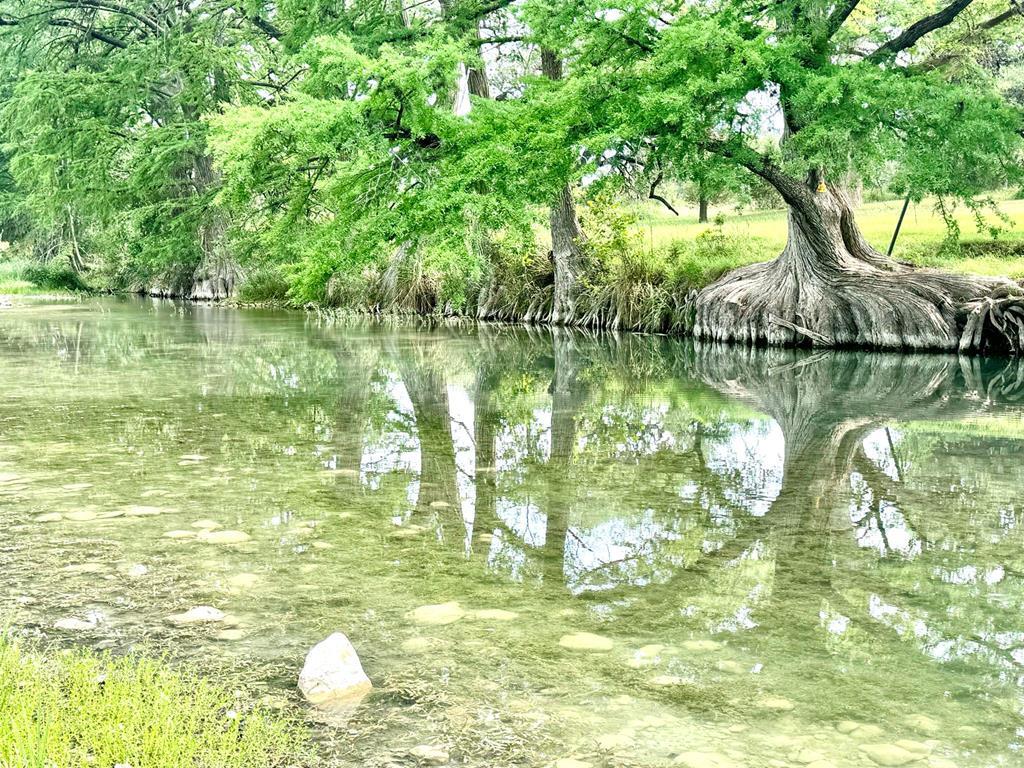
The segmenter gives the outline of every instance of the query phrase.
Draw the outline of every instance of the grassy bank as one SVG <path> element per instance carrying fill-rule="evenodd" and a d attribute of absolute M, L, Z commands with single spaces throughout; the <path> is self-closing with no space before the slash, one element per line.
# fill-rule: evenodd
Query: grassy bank
<path fill-rule="evenodd" d="M 683 208 L 678 218 L 656 203 L 632 204 L 616 200 L 581 204 L 580 214 L 587 237 L 588 262 L 580 278 L 578 306 L 586 324 L 630 329 L 679 331 L 684 325 L 684 298 L 739 266 L 774 258 L 786 244 L 787 222 L 785 210 L 737 210 L 731 206 L 711 207 L 712 224 L 698 223 L 695 209 Z M 408 254 L 400 264 L 384 260 L 344 272 L 325 269 L 313 278 L 293 264 L 249 266 L 237 296 L 240 303 L 323 307 L 368 312 L 476 316 L 483 305 L 487 319 L 543 322 L 551 304 L 552 266 L 545 250 L 546 229 L 538 226 L 536 244 L 512 245 L 492 240 L 485 256 Z M 894 255 L 904 261 L 951 271 L 1024 279 L 1024 201 L 1004 197 L 998 204 L 1005 221 L 989 216 L 987 221 L 1003 227 L 996 237 L 987 229 L 979 229 L 971 211 L 962 207 L 954 213 L 961 234 L 958 246 L 948 247 L 946 223 L 931 200 L 909 207 Z M 9 253 L 0 254 L 0 294 L 55 293 L 118 288 L 104 283 L 104 270 L 91 271 L 85 280 L 57 261 L 42 266 Z M 865 203 L 858 209 L 858 222 L 869 241 L 882 252 L 887 249 L 902 206 L 901 200 Z"/>
<path fill-rule="evenodd" d="M 67 264 L 51 262 L 44 264 L 13 254 L 0 253 L 0 295 L 19 295 L 40 293 L 82 292 L 89 288 L 81 276 L 75 273 Z"/>
<path fill-rule="evenodd" d="M 7 637 L 0 636 L 0 767 L 9 768 L 56 766 L 132 766 L 136 768 L 168 768 L 182 766 L 215 766 L 227 768 L 267 768 L 302 765 L 307 763 L 308 749 L 304 735 L 293 725 L 257 709 L 248 710 L 225 689 L 172 671 L 161 662 L 137 656 L 116 659 L 81 651 L 40 654 Z"/>
<path fill-rule="evenodd" d="M 893 256 L 925 266 L 960 272 L 1024 279 L 1024 200 L 1000 199 L 997 206 L 1008 222 L 999 222 L 990 216 L 991 223 L 999 223 L 1002 230 L 994 240 L 988 231 L 979 232 L 973 214 L 965 208 L 959 208 L 954 216 L 961 233 L 961 250 L 942 250 L 947 233 L 946 223 L 935 209 L 934 200 L 909 206 Z M 749 253 L 723 260 L 730 268 L 754 261 L 770 259 L 782 249 L 786 242 L 787 226 L 785 210 L 773 210 L 738 212 L 729 206 L 711 207 L 710 214 L 713 221 L 717 214 L 724 219 L 720 229 L 724 235 L 740 239 L 749 246 Z M 681 216 L 676 217 L 655 202 L 643 206 L 640 219 L 639 232 L 649 249 L 669 248 L 675 241 L 692 240 L 718 227 L 698 222 L 695 209 L 681 209 Z M 864 234 L 874 247 L 884 253 L 888 247 L 903 204 L 900 199 L 880 202 L 866 202 L 857 209 L 857 221 Z"/>

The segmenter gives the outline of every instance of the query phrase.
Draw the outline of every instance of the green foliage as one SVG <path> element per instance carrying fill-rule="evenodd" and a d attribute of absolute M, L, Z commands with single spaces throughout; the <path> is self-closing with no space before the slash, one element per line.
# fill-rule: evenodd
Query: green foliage
<path fill-rule="evenodd" d="M 997 0 L 976 0 L 964 15 L 895 51 L 893 37 L 921 18 L 921 4 L 890 0 L 863 6 L 836 28 L 829 27 L 835 2 L 752 4 L 743 0 L 663 6 L 643 3 L 611 12 L 602 3 L 535 0 L 500 8 L 467 0 L 400 8 L 367 0 L 224 4 L 203 0 L 160 15 L 145 0 L 127 0 L 113 8 L 10 0 L 0 34 L 0 220 L 41 261 L 66 260 L 107 286 L 130 290 L 158 284 L 180 291 L 224 262 L 250 273 L 246 299 L 339 304 L 377 311 L 468 312 L 491 300 L 509 309 L 549 300 L 551 266 L 543 255 L 548 208 L 566 185 L 602 210 L 600 217 L 584 212 L 589 263 L 579 287 L 598 316 L 633 316 L 630 306 L 652 302 L 656 283 L 679 291 L 749 258 L 744 244 L 706 238 L 667 260 L 636 247 L 605 194 L 624 200 L 679 188 L 693 199 L 735 198 L 742 206 L 778 207 L 780 179 L 799 184 L 812 169 L 833 184 L 854 176 L 899 195 L 971 206 L 984 229 L 998 219 L 972 201 L 983 191 L 1020 182 L 1024 112 L 1016 96 L 1022 70 L 1014 35 L 1019 19 L 989 28 L 978 20 L 1000 11 Z M 485 63 L 497 99 L 474 96 L 467 114 L 459 72 Z M 542 45 L 566 66 L 559 80 L 538 73 L 537 47 Z M 497 46 L 480 44 L 480 23 L 524 39 Z"/>
<path fill-rule="evenodd" d="M 206 765 L 261 768 L 294 764 L 311 755 L 300 732 L 293 726 L 258 709 L 248 709 L 228 692 L 206 682 L 184 677 L 169 670 L 164 664 L 139 656 L 116 658 L 79 651 L 38 655 L 8 637 L 0 637 L 0 744 L 0 764 L 15 766 L 77 766 L 126 764 L 159 768 Z"/>

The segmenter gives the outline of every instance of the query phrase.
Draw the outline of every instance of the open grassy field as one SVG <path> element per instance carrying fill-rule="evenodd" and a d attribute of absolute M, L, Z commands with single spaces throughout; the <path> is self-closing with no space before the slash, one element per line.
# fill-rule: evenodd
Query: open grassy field
<path fill-rule="evenodd" d="M 894 254 L 895 257 L 928 266 L 989 275 L 1001 275 L 1024 280 L 1024 200 L 1004 199 L 998 201 L 999 210 L 1010 219 L 1010 226 L 1002 225 L 1004 230 L 994 242 L 987 232 L 978 232 L 972 212 L 961 206 L 955 215 L 960 227 L 964 253 L 961 257 L 939 256 L 938 250 L 946 234 L 945 223 L 930 200 L 909 207 Z M 719 212 L 725 217 L 723 232 L 751 241 L 753 254 L 743 261 L 770 258 L 784 247 L 786 236 L 786 213 L 780 210 L 738 212 L 731 206 L 713 207 L 710 212 L 713 221 Z M 641 215 L 643 234 L 648 245 L 657 248 L 678 240 L 691 240 L 716 225 L 698 223 L 695 209 L 683 209 L 679 218 L 654 202 L 644 206 Z M 858 209 L 858 222 L 867 239 L 883 253 L 887 249 L 902 206 L 902 200 L 865 203 Z M 997 223 L 996 219 L 990 216 L 989 221 Z"/>

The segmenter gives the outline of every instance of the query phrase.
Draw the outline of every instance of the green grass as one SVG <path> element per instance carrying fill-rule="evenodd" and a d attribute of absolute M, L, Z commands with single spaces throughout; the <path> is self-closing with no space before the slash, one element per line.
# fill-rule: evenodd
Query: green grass
<path fill-rule="evenodd" d="M 995 241 L 985 232 L 977 232 L 972 213 L 961 206 L 954 216 L 961 227 L 961 254 L 940 253 L 940 247 L 946 235 L 945 223 L 930 201 L 910 206 L 894 254 L 896 258 L 935 268 L 1019 279 L 1024 278 L 1024 200 L 1003 199 L 998 202 L 1000 211 L 1009 218 L 1010 223 Z M 710 211 L 712 219 L 720 212 L 724 217 L 723 233 L 743 240 L 749 246 L 741 253 L 720 255 L 710 272 L 718 273 L 749 263 L 773 258 L 785 246 L 787 225 L 785 210 L 736 212 L 730 205 Z M 695 210 L 683 209 L 681 217 L 676 217 L 654 202 L 643 207 L 640 228 L 646 247 L 658 249 L 680 240 L 692 240 L 702 233 L 716 228 L 714 224 L 698 224 Z M 902 200 L 864 203 L 857 211 L 857 221 L 868 240 L 879 250 L 886 252 L 902 206 Z M 702 264 L 693 266 L 695 270 L 710 266 Z"/>
<path fill-rule="evenodd" d="M 134 768 L 265 767 L 306 764 L 309 753 L 305 736 L 292 724 L 258 709 L 247 709 L 227 691 L 215 685 L 174 672 L 163 663 L 141 656 L 114 658 L 80 650 L 42 654 L 31 651 L 9 637 L 0 637 L 0 764 L 3 768 L 102 767 L 129 765 Z"/>
<path fill-rule="evenodd" d="M 88 287 L 79 275 L 74 272 L 66 263 L 39 263 L 23 257 L 0 255 L 0 295 L 51 293 L 73 293 L 87 291 Z"/>

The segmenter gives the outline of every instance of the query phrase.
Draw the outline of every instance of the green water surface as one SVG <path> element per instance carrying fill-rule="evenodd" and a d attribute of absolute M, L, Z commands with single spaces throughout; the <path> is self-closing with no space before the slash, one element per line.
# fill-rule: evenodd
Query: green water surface
<path fill-rule="evenodd" d="M 413 747 L 430 744 L 459 766 L 686 766 L 690 768 L 837 768 L 888 765 L 953 768 L 1024 765 L 1024 364 L 948 357 L 722 349 L 663 339 L 465 325 L 430 328 L 364 321 L 324 322 L 301 315 L 121 299 L 25 303 L 0 310 L 0 609 L 15 631 L 46 644 L 166 653 L 175 664 L 227 679 L 247 696 L 301 715 L 313 722 L 327 765 L 417 766 Z M 375 688 L 346 719 L 330 718 L 304 704 L 295 685 L 307 649 L 336 630 L 349 635 Z M 225 613 L 221 621 L 179 625 L 166 619 L 200 605 Z"/>

